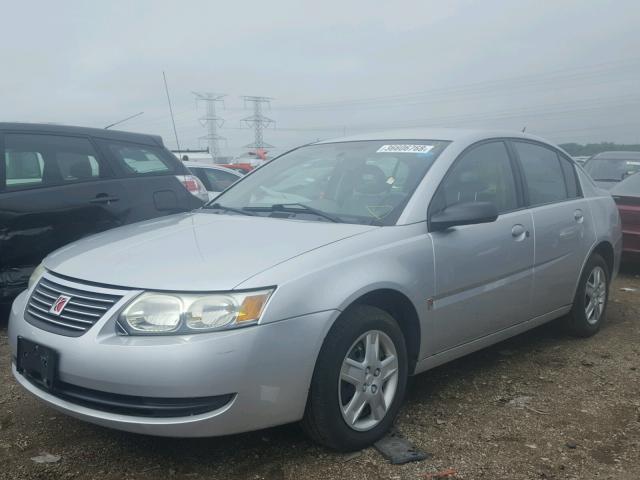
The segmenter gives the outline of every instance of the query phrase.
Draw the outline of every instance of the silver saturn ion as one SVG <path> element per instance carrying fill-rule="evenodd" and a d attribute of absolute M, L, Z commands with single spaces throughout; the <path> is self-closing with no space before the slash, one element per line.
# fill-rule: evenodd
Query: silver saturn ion
<path fill-rule="evenodd" d="M 610 283 L 617 273 L 621 249 L 621 227 L 615 203 L 562 150 L 529 134 L 459 130 L 405 130 L 315 143 L 288 152 L 241 179 L 202 209 L 118 228 L 71 244 L 48 256 L 33 275 L 29 287 L 13 303 L 9 328 L 14 376 L 23 387 L 57 410 L 90 422 L 127 431 L 164 436 L 187 437 L 225 435 L 299 421 L 314 440 L 343 452 L 369 446 L 389 429 L 401 406 L 409 377 L 562 316 L 572 333 L 584 337 L 596 333 L 604 320 Z"/>

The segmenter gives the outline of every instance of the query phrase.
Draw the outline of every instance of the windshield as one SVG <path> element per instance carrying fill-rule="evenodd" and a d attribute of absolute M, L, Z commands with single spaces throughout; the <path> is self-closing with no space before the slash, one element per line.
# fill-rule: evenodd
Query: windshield
<path fill-rule="evenodd" d="M 302 217 L 313 220 L 380 225 L 393 225 L 400 215 L 409 198 L 432 164 L 448 143 L 444 141 L 359 141 L 310 145 L 289 152 L 268 163 L 231 187 L 205 208 L 218 208 L 225 212 L 243 211 L 255 215 L 277 216 L 283 218 Z"/>
<path fill-rule="evenodd" d="M 640 160 L 616 159 L 602 159 L 594 158 L 586 163 L 584 167 L 594 180 L 601 181 L 610 181 L 615 182 L 620 181 L 628 176 L 637 172 L 640 170 Z"/>

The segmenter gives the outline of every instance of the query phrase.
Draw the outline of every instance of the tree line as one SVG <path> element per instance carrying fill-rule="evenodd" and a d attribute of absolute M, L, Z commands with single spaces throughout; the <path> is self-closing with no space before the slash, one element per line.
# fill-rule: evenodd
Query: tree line
<path fill-rule="evenodd" d="M 569 143 L 562 144 L 559 146 L 572 156 L 588 156 L 607 151 L 640 151 L 640 144 L 618 144 L 611 142 L 601 142 L 599 143 L 591 143 L 587 144 Z"/>

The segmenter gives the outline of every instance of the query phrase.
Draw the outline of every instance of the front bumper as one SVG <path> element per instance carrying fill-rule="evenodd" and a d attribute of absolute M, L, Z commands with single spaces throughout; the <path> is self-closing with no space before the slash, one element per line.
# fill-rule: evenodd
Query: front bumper
<path fill-rule="evenodd" d="M 211 397 L 233 394 L 232 400 L 215 410 L 188 416 L 159 418 L 127 415 L 95 409 L 59 397 L 33 384 L 13 367 L 13 375 L 22 386 L 51 406 L 69 415 L 97 424 L 122 430 L 159 436 L 194 437 L 224 435 L 259 429 L 296 421 L 303 417 L 309 387 L 318 353 L 326 334 L 339 312 L 335 311 L 320 312 L 262 325 L 215 333 L 160 337 L 120 336 L 115 334 L 113 316 L 107 315 L 80 337 L 68 337 L 42 330 L 26 322 L 23 315 L 29 292 L 23 292 L 14 302 L 9 321 L 9 342 L 15 359 L 18 335 L 56 350 L 59 355 L 58 379 L 68 384 L 109 394 L 159 398 L 182 398 Z"/>

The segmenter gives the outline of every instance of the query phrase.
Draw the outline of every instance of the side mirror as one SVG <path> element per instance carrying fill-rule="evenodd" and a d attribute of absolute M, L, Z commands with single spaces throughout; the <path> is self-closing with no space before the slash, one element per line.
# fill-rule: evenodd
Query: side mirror
<path fill-rule="evenodd" d="M 432 231 L 440 231 L 445 230 L 451 227 L 458 226 L 493 222 L 497 219 L 498 215 L 497 207 L 491 202 L 479 202 L 470 202 L 455 204 L 431 216 L 430 222 L 430 227 Z"/>

